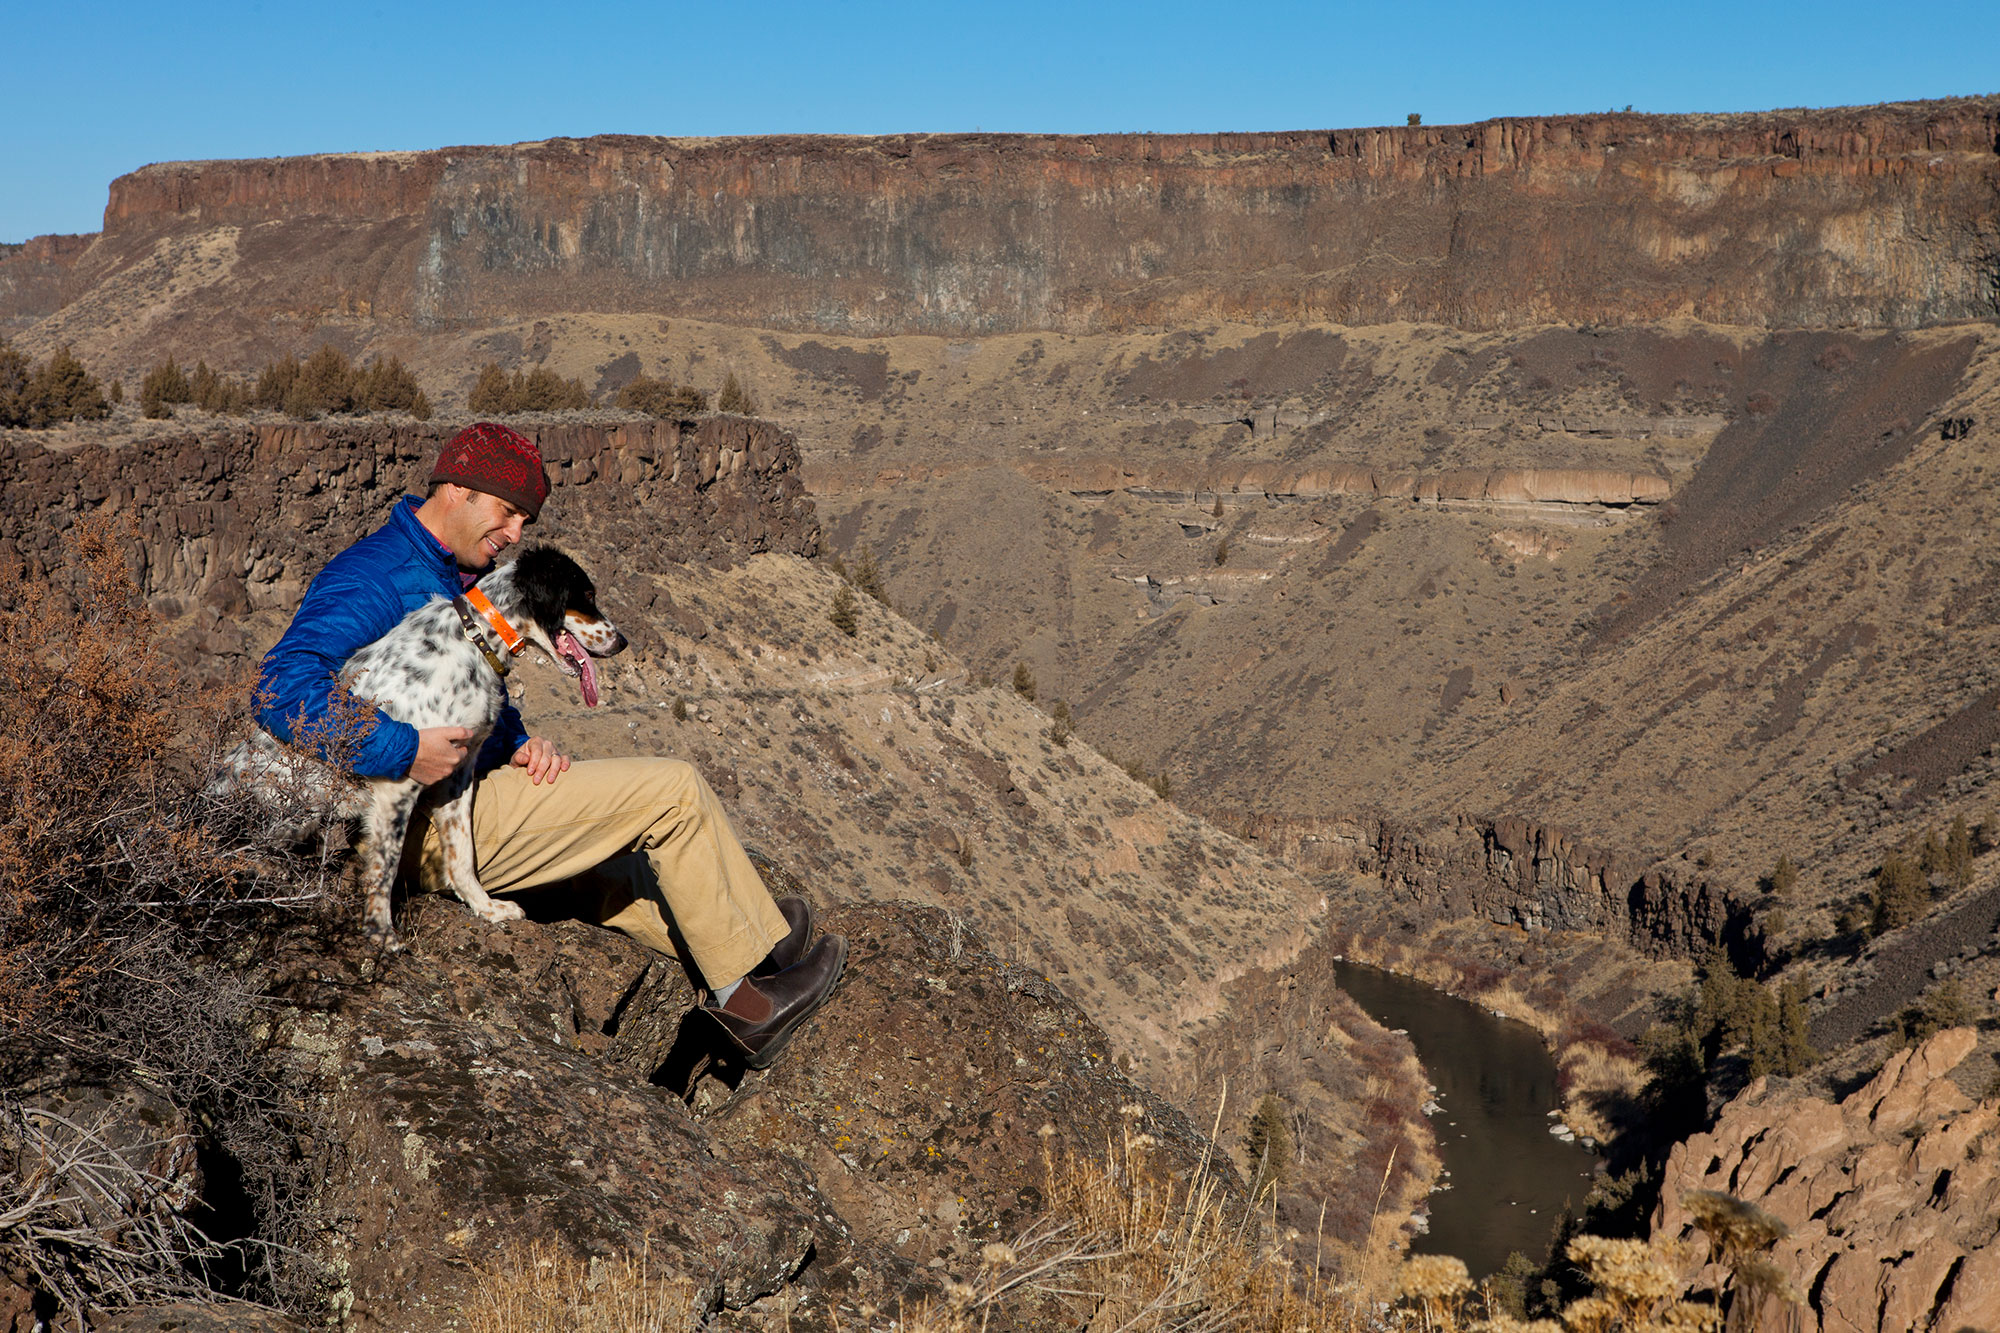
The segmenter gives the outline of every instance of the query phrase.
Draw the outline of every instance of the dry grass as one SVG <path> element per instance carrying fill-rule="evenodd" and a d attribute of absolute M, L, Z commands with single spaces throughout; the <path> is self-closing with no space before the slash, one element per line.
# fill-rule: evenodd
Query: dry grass
<path fill-rule="evenodd" d="M 227 1252 L 188 1219 L 194 1154 L 192 1141 L 184 1137 L 138 1147 L 115 1145 L 104 1116 L 86 1124 L 45 1109 L 9 1104 L 0 1107 L 0 1143 L 7 1165 L 0 1173 L 0 1261 L 15 1280 L 41 1293 L 78 1327 L 85 1327 L 92 1310 L 126 1304 L 208 1296 L 202 1272 L 227 1258 Z"/>
<path fill-rule="evenodd" d="M 887 1311 L 865 1306 L 834 1327 L 872 1333 L 983 1333 L 990 1328 L 1080 1327 L 1091 1333 L 1639 1333 L 1714 1333 L 1723 1326 L 1724 1306 L 1744 1292 L 1731 1328 L 1756 1329 L 1773 1302 L 1798 1302 L 1796 1290 L 1763 1274 L 1771 1241 L 1783 1231 L 1746 1204 L 1715 1194 L 1693 1201 L 1727 1279 L 1718 1304 L 1682 1299 L 1679 1256 L 1642 1241 L 1578 1236 L 1566 1254 L 1592 1288 L 1553 1318 L 1526 1320 L 1507 1315 L 1453 1256 L 1396 1254 L 1388 1227 L 1336 1278 L 1323 1278 L 1285 1255 L 1296 1234 L 1278 1234 L 1204 1166 L 1183 1180 L 1160 1170 L 1138 1106 L 1130 1106 L 1124 1130 L 1102 1158 L 1061 1157 L 1044 1147 L 1049 1209 L 1013 1239 L 983 1246 L 976 1271 L 945 1280 L 943 1293 L 910 1309 Z M 460 1312 L 470 1333 L 665 1333 L 696 1328 L 703 1315 L 698 1284 L 684 1276 L 653 1271 L 646 1248 L 620 1259 L 577 1259 L 537 1242 L 508 1249 Z"/>
<path fill-rule="evenodd" d="M 1095 1333 L 1203 1333 L 1356 1328 L 1373 1306 L 1359 1286 L 1295 1279 L 1283 1242 L 1294 1237 L 1275 1236 L 1205 1166 L 1183 1181 L 1160 1171 L 1153 1157 L 1154 1138 L 1139 1128 L 1140 1108 L 1131 1105 L 1119 1142 L 1108 1144 L 1105 1158 L 1059 1157 L 1044 1149 L 1050 1208 L 1035 1224 L 1008 1242 L 985 1246 L 977 1273 L 948 1282 L 943 1297 L 922 1304 L 897 1323 L 902 1333 L 977 1333 L 1004 1310 L 1006 1324 L 1085 1323 Z"/>
<path fill-rule="evenodd" d="M 705 1313 L 700 1290 L 688 1277 L 654 1270 L 649 1243 L 636 1253 L 610 1259 L 576 1257 L 542 1241 L 511 1247 L 486 1274 L 473 1299 L 462 1309 L 468 1333 L 683 1333 L 696 1327 Z"/>
<path fill-rule="evenodd" d="M 1600 1108 L 1628 1104 L 1643 1086 L 1646 1076 L 1640 1061 L 1585 1040 L 1560 1047 L 1557 1062 L 1566 1092 L 1564 1120 L 1575 1131 L 1603 1142 L 1615 1137 L 1616 1129 Z"/>

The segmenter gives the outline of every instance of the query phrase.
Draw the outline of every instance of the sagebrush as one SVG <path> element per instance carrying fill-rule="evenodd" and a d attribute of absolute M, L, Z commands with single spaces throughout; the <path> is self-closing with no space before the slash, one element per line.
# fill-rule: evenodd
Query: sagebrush
<path fill-rule="evenodd" d="M 283 932 L 322 919 L 335 893 L 339 867 L 327 857 L 271 855 L 251 833 L 256 812 L 224 810 L 204 791 L 220 740 L 248 707 L 242 682 L 189 683 L 165 653 L 161 630 L 127 573 L 136 530 L 85 516 L 67 534 L 68 560 L 45 580 L 27 581 L 18 560 L 0 570 L 0 1088 L 0 1118 L 15 1128 L 0 1138 L 0 1267 L 35 1278 L 47 1298 L 72 1309 L 116 1306 L 171 1289 L 243 1296 L 303 1311 L 317 1308 L 323 1274 L 303 1253 L 322 1223 L 312 1211 L 316 1177 L 330 1159 L 310 1145 L 331 1141 L 308 1117 L 302 1080 L 267 1048 L 272 999 L 252 972 Z M 138 1086 L 175 1108 L 161 1126 L 162 1151 L 188 1150 L 227 1166 L 240 1185 L 249 1234 L 216 1241 L 209 1202 L 138 1185 L 100 1198 L 99 1181 L 137 1179 L 102 1157 L 94 1127 L 65 1113 L 64 1090 L 81 1084 Z M 106 1244 L 84 1243 L 79 1226 L 104 1234 Z M 99 1199 L 87 1217 L 76 1200 Z"/>

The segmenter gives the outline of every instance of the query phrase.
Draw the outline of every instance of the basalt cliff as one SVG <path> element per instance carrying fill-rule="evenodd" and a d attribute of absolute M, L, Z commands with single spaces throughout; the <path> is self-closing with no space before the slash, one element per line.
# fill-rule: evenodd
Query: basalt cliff
<path fill-rule="evenodd" d="M 1465 329 L 1686 318 L 1751 327 L 1900 327 L 1994 316 L 2000 296 L 2000 104 L 1979 98 L 1867 108 L 1695 117 L 1617 114 L 1497 120 L 1472 125 L 1209 135 L 932 135 L 691 140 L 614 136 L 491 147 L 151 165 L 113 182 L 100 237 L 45 239 L 0 261 L 0 318 L 18 329 L 79 294 L 157 266 L 175 246 L 206 247 L 210 272 L 176 287 L 170 318 L 248 340 L 272 320 L 305 324 L 352 316 L 432 327 L 582 311 L 644 313 L 852 336 L 1116 331 L 1209 322 L 1437 323 Z"/>

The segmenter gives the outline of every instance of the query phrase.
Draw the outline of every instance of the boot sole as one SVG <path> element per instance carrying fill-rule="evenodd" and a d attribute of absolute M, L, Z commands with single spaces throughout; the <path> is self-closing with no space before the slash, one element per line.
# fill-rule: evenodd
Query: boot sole
<path fill-rule="evenodd" d="M 761 1071 L 768 1068 L 779 1059 L 799 1031 L 834 995 L 843 981 L 849 945 L 842 939 L 838 966 L 833 979 L 816 1002 L 803 1011 L 754 1053 L 742 1045 L 733 1032 L 718 1019 L 717 1023 L 746 1069 Z"/>

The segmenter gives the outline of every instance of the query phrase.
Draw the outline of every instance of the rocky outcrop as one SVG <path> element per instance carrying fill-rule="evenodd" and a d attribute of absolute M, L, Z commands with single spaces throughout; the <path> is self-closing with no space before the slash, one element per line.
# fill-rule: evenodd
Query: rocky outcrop
<path fill-rule="evenodd" d="M 1205 505 L 1222 496 L 1245 499 L 1308 500 L 1345 495 L 1411 500 L 1432 505 L 1462 503 L 1490 506 L 1561 506 L 1622 507 L 1663 503 L 1670 494 L 1670 483 L 1663 476 L 1610 469 L 1560 468 L 1453 469 L 1438 473 L 1379 470 L 1353 464 L 1240 461 L 1217 463 L 1135 463 L 1127 460 L 1086 458 L 1059 461 L 1025 460 L 1013 465 L 1020 474 L 1039 484 L 1089 499 L 1121 492 L 1139 498 Z M 947 463 L 884 468 L 815 466 L 807 474 L 815 494 L 834 495 L 882 490 L 947 476 L 958 469 Z"/>
<path fill-rule="evenodd" d="M 0 560 L 18 561 L 34 577 L 61 563 L 61 534 L 80 513 L 130 515 L 137 532 L 128 554 L 142 589 L 170 619 L 196 612 L 202 652 L 227 657 L 247 646 L 236 621 L 244 611 L 295 606 L 306 584 L 331 555 L 380 524 L 399 495 L 424 490 L 427 467 L 457 423 L 364 420 L 345 422 L 228 425 L 163 435 L 114 449 L 96 445 L 58 453 L 27 432 L 0 439 L 0 467 L 11 480 L 0 496 Z M 541 447 L 553 488 L 546 515 L 552 538 L 577 550 L 645 564 L 728 560 L 767 550 L 810 555 L 818 550 L 819 525 L 798 476 L 798 450 L 791 433 L 754 418 L 712 417 L 696 422 L 644 421 L 517 423 Z M 574 487 L 593 487 L 584 503 Z"/>
<path fill-rule="evenodd" d="M 1805 1298 L 1802 1327 L 1810 1333 L 1895 1333 L 2000 1327 L 2000 1246 L 1992 1223 L 2000 1204 L 2000 1174 L 1992 1154 L 2000 1102 L 1971 1099 L 1948 1077 L 1976 1045 L 1973 1029 L 1952 1029 L 1894 1055 L 1872 1080 L 1837 1104 L 1759 1079 L 1728 1105 L 1714 1129 L 1675 1147 L 1668 1161 L 1654 1240 L 1687 1243 L 1696 1256 L 1706 1253 L 1683 1200 L 1695 1190 L 1721 1191 L 1746 1200 L 1788 1224 L 1791 1234 L 1777 1242 L 1772 1258 Z M 1721 1275 L 1698 1265 L 1684 1275 L 1692 1287 L 1714 1287 Z"/>
<path fill-rule="evenodd" d="M 915 904 L 821 906 L 826 927 L 847 933 L 855 947 L 843 985 L 768 1074 L 752 1074 L 725 1060 L 682 968 L 611 931 L 554 915 L 494 928 L 442 897 L 421 897 L 404 908 L 408 953 L 386 958 L 328 937 L 280 938 L 259 968 L 273 995 L 270 1037 L 304 1094 L 299 1148 L 316 1162 L 314 1254 L 333 1289 L 321 1318 L 292 1323 L 265 1312 L 184 1302 L 124 1312 L 103 1325 L 136 1333 L 196 1329 L 430 1330 L 463 1326 L 466 1306 L 530 1252 L 616 1260 L 644 1251 L 651 1274 L 687 1279 L 697 1311 L 745 1310 L 784 1290 L 784 1309 L 727 1327 L 857 1326 L 862 1308 L 914 1304 L 954 1276 L 978 1271 L 982 1245 L 1015 1237 L 1045 1211 L 1046 1154 L 1098 1157 L 1140 1118 L 1165 1175 L 1206 1175 L 1231 1213 L 1241 1206 L 1240 1179 L 1191 1122 L 1118 1070 L 1103 1032 L 1045 979 L 995 958 L 960 918 Z M 227 1158 L 193 1150 L 201 1130 L 161 1099 L 95 1087 L 100 1071 L 79 1080 L 44 1079 L 37 1099 L 86 1120 L 110 1103 L 133 1134 L 151 1172 L 164 1186 L 159 1207 L 197 1213 L 231 1188 Z M 0 1275 L 0 1310 L 16 1328 L 38 1327 L 14 1272 Z M 1001 1310 L 995 1328 L 1047 1326 L 1018 1306 Z"/>
<path fill-rule="evenodd" d="M 427 326 L 570 311 L 636 311 L 858 335 L 1110 330 L 1216 321 L 1432 322 L 1467 327 L 1694 318 L 1733 326 L 1896 326 L 1993 317 L 2000 100 L 1971 98 L 1875 107 L 1696 117 L 1619 114 L 1495 120 L 1474 125 L 1207 135 L 927 135 L 686 140 L 614 136 L 480 148 L 149 166 L 112 183 L 102 237 L 75 269 L 66 298 L 190 235 L 211 234 L 256 260 L 191 297 L 189 315 L 229 321 L 243 305 L 300 319 L 355 313 Z"/>
<path fill-rule="evenodd" d="M 61 305 L 64 284 L 72 268 L 97 237 L 90 235 L 44 235 L 17 245 L 0 245 L 0 337 L 57 310 Z"/>
<path fill-rule="evenodd" d="M 1633 853 L 1591 846 L 1567 830 L 1521 818 L 1461 816 L 1448 824 L 1418 828 L 1383 819 L 1294 819 L 1271 815 L 1208 811 L 1205 817 L 1309 873 L 1356 873 L 1378 879 L 1383 891 L 1369 910 L 1386 916 L 1411 915 L 1427 921 L 1477 918 L 1534 931 L 1578 931 L 1625 942 L 1649 956 L 1696 957 L 1720 943 L 1750 965 L 1762 951 L 1746 904 L 1681 860 L 1651 862 Z"/>
<path fill-rule="evenodd" d="M 1418 481 L 1415 497 L 1420 501 L 1441 502 L 1461 501 L 1507 504 L 1629 505 L 1659 503 L 1667 498 L 1670 487 L 1666 479 L 1656 475 L 1601 469 L 1455 469 Z"/>

